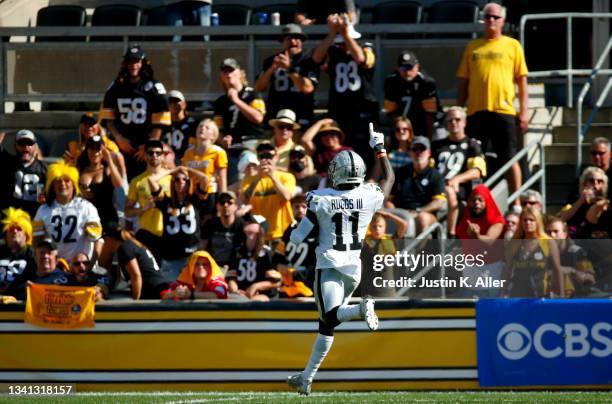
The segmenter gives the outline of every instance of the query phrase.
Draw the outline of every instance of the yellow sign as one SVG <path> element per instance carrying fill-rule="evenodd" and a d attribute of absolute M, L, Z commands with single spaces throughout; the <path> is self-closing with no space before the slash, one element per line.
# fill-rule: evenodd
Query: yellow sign
<path fill-rule="evenodd" d="M 48 328 L 63 329 L 72 329 L 90 327 L 94 327 L 95 304 L 94 301 L 95 292 L 93 287 L 61 286 L 30 283 L 27 288 L 27 300 L 24 321 L 37 326 Z"/>

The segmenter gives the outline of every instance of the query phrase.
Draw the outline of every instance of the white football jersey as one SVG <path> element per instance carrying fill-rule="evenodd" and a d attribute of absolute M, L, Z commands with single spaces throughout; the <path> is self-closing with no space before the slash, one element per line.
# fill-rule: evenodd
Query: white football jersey
<path fill-rule="evenodd" d="M 361 264 L 360 255 L 363 241 L 370 223 L 375 212 L 383 207 L 384 194 L 378 185 L 373 183 L 365 183 L 351 190 L 339 190 L 327 188 L 310 192 L 307 199 L 308 209 L 316 215 L 319 228 L 319 243 L 316 249 L 317 263 L 316 268 L 336 268 L 350 277 L 360 276 Z"/>
<path fill-rule="evenodd" d="M 101 237 L 101 228 L 100 219 L 96 207 L 88 201 L 80 197 L 76 197 L 64 206 L 55 201 L 50 205 L 43 204 L 39 207 L 33 222 L 33 236 L 49 236 L 58 245 L 58 257 L 70 260 L 78 252 L 84 252 L 90 257 L 93 250 L 93 243 Z"/>

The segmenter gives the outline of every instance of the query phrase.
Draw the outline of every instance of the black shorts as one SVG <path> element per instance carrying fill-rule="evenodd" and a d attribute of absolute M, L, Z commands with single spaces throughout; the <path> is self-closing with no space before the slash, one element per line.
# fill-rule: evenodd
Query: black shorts
<path fill-rule="evenodd" d="M 467 122 L 466 132 L 468 136 L 480 140 L 482 144 L 482 149 L 485 153 L 491 151 L 495 153 L 499 161 L 503 163 L 507 161 L 517 153 L 517 144 L 518 130 L 517 117 L 513 115 L 503 114 L 487 111 L 479 111 L 468 117 Z M 488 146 L 490 141 L 491 147 Z"/>

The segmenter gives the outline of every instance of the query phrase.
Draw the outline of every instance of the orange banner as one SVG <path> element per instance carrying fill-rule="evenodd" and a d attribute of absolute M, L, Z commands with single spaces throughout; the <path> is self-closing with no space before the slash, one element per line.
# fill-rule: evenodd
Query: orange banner
<path fill-rule="evenodd" d="M 95 304 L 94 301 L 95 292 L 93 287 L 62 286 L 54 285 L 47 285 L 31 283 L 27 288 L 27 298 L 24 322 L 32 324 L 41 327 L 59 329 L 72 329 L 90 327 L 94 327 Z"/>

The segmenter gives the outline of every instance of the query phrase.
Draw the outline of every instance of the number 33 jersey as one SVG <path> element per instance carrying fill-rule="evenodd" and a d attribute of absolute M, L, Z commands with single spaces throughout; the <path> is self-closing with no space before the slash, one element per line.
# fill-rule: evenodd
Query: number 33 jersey
<path fill-rule="evenodd" d="M 58 256 L 69 260 L 78 252 L 83 252 L 91 256 L 94 242 L 100 238 L 102 229 L 97 209 L 88 201 L 80 197 L 75 197 L 68 203 L 64 205 L 60 204 L 55 201 L 50 205 L 44 204 L 39 207 L 33 222 L 33 236 L 40 236 L 49 235 L 58 246 Z"/>
<path fill-rule="evenodd" d="M 308 194 L 307 203 L 309 210 L 316 215 L 316 220 L 318 225 L 319 243 L 316 249 L 317 263 L 317 268 L 335 268 L 349 276 L 355 277 L 360 275 L 361 263 L 360 257 L 362 245 L 370 222 L 375 212 L 383 207 L 384 194 L 378 185 L 371 183 L 365 183 L 351 190 L 338 190 L 329 188 L 313 191 Z"/>

